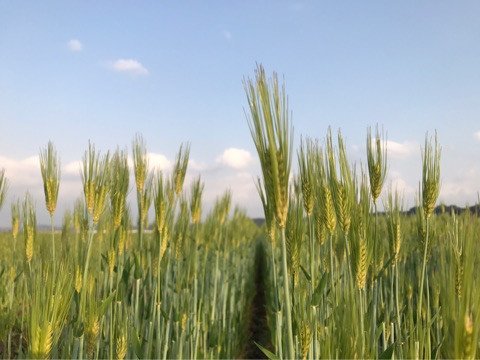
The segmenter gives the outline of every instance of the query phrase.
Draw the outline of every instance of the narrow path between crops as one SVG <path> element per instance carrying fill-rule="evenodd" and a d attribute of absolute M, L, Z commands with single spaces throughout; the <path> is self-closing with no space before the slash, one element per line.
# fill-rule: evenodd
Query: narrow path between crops
<path fill-rule="evenodd" d="M 250 338 L 245 350 L 245 359 L 264 359 L 266 358 L 262 351 L 256 346 L 255 342 L 264 345 L 268 344 L 269 338 L 269 332 L 267 322 L 265 286 L 265 251 L 260 241 L 256 248 L 255 271 L 255 280 L 254 297 L 252 303 L 252 307 L 250 311 L 249 330 Z"/>

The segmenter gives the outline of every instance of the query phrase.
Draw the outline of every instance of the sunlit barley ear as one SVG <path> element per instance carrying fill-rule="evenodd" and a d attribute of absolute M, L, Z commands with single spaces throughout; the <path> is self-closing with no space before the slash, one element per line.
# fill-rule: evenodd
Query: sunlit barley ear
<path fill-rule="evenodd" d="M 128 155 L 126 151 L 117 150 L 113 156 L 110 164 L 111 168 L 110 173 L 110 205 L 112 213 L 114 228 L 117 229 L 120 227 L 124 212 L 126 207 L 126 203 L 129 187 L 129 177 L 130 177 L 128 165 Z"/>
<path fill-rule="evenodd" d="M 197 224 L 200 222 L 201 218 L 202 196 L 204 185 L 199 176 L 192 184 L 191 188 L 190 207 L 191 219 L 193 224 Z"/>
<path fill-rule="evenodd" d="M 188 165 L 190 152 L 190 145 L 187 143 L 186 145 L 182 144 L 177 154 L 174 168 L 173 173 L 173 180 L 175 195 L 178 196 L 180 195 L 182 191 Z"/>
<path fill-rule="evenodd" d="M 336 227 L 336 217 L 335 210 L 333 202 L 333 199 L 330 188 L 325 183 L 322 186 L 322 192 L 321 192 L 323 208 L 321 212 L 322 213 L 323 221 L 325 227 L 328 231 L 331 236 L 334 232 Z"/>
<path fill-rule="evenodd" d="M 155 185 L 153 191 L 153 198 L 155 214 L 156 225 L 158 233 L 161 234 L 165 225 L 167 214 L 167 196 L 164 184 L 164 179 L 163 175 L 160 170 L 155 177 Z"/>
<path fill-rule="evenodd" d="M 116 351 L 117 359 L 122 360 L 126 358 L 128 346 L 127 339 L 126 335 L 122 332 L 120 336 L 117 337 L 116 344 Z"/>
<path fill-rule="evenodd" d="M 8 189 L 8 183 L 7 179 L 5 175 L 5 169 L 1 169 L 0 172 L 0 209 L 1 209 L 5 200 L 7 191 Z"/>
<path fill-rule="evenodd" d="M 20 202 L 17 198 L 17 201 L 12 203 L 11 206 L 11 222 L 12 230 L 11 228 L 12 234 L 12 238 L 13 236 L 14 241 L 16 241 L 18 235 L 20 224 Z"/>
<path fill-rule="evenodd" d="M 375 137 L 376 138 L 372 139 L 372 132 L 370 127 L 368 128 L 367 137 L 367 159 L 371 196 L 375 205 L 381 193 L 386 174 L 387 166 L 387 154 L 386 141 L 381 139 L 383 136 L 381 135 L 377 125 Z"/>
<path fill-rule="evenodd" d="M 256 68 L 255 79 L 250 79 L 244 82 L 245 89 L 250 110 L 249 123 L 250 131 L 259 156 L 262 170 L 266 197 L 274 206 L 277 223 L 281 229 L 285 228 L 288 214 L 289 190 L 289 180 L 291 164 L 291 152 L 293 136 L 293 130 L 289 121 L 290 113 L 284 83 L 280 88 L 276 72 L 271 79 L 267 79 L 264 68 L 260 65 Z"/>
<path fill-rule="evenodd" d="M 310 347 L 312 336 L 309 324 L 305 324 L 301 327 L 300 332 L 300 337 L 302 360 L 308 359 L 307 358 Z"/>
<path fill-rule="evenodd" d="M 144 189 L 145 183 L 147 179 L 148 169 L 148 159 L 145 141 L 141 135 L 137 134 L 134 139 L 132 147 L 133 155 L 133 163 L 136 187 L 138 193 L 142 193 Z"/>
<path fill-rule="evenodd" d="M 426 136 L 425 143 L 425 147 L 422 152 L 422 182 L 421 189 L 423 210 L 426 218 L 428 219 L 433 213 L 440 190 L 440 165 L 441 149 L 437 139 L 437 133 L 435 133 L 434 144 L 432 147 L 431 139 L 428 138 L 428 133 Z"/>
<path fill-rule="evenodd" d="M 39 160 L 40 158 L 40 166 L 43 183 L 46 207 L 50 215 L 52 217 L 56 209 L 60 182 L 60 161 L 54 146 L 50 140 L 46 148 L 40 151 Z"/>
<path fill-rule="evenodd" d="M 29 264 L 33 257 L 35 237 L 36 235 L 36 214 L 35 210 L 31 196 L 27 192 L 23 205 L 22 211 L 24 239 L 25 243 L 25 251 L 26 260 Z"/>
<path fill-rule="evenodd" d="M 308 139 L 304 142 L 302 139 L 298 156 L 298 160 L 300 176 L 301 187 L 303 199 L 303 203 L 305 211 L 307 216 L 311 216 L 313 212 L 315 200 L 314 182 L 315 158 L 316 149 L 315 144 L 311 139 Z"/>
<path fill-rule="evenodd" d="M 397 190 L 390 190 L 388 197 L 386 206 L 388 231 L 391 254 L 393 257 L 394 264 L 398 264 L 399 258 L 400 250 L 402 242 L 401 223 L 400 218 L 400 214 L 402 210 L 402 202 L 400 198 Z"/>

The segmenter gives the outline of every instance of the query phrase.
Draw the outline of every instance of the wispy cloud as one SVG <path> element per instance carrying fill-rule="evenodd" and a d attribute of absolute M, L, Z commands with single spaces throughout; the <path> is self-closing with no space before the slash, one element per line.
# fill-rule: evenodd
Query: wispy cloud
<path fill-rule="evenodd" d="M 118 59 L 111 63 L 111 68 L 115 71 L 124 73 L 128 73 L 134 75 L 142 75 L 144 76 L 149 74 L 149 71 L 145 68 L 143 64 L 138 61 L 134 59 Z"/>
<path fill-rule="evenodd" d="M 407 158 L 413 154 L 417 151 L 419 151 L 419 147 L 416 143 L 411 141 L 397 142 L 391 140 L 387 140 L 386 147 L 387 145 L 388 156 L 393 158 L 402 159 Z"/>
<path fill-rule="evenodd" d="M 474 138 L 478 141 L 480 141 L 480 131 L 478 131 L 473 134 Z"/>
<path fill-rule="evenodd" d="M 67 46 L 70 51 L 75 52 L 79 52 L 83 50 L 83 44 L 77 39 L 72 39 L 67 42 Z"/>
<path fill-rule="evenodd" d="M 235 169 L 242 169 L 250 165 L 253 159 L 252 155 L 247 150 L 235 148 L 228 148 L 217 158 L 217 162 L 219 163 Z"/>

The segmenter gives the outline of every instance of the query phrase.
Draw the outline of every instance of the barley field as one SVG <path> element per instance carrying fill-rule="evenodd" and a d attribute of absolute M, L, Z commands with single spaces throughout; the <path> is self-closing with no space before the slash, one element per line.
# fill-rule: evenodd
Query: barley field
<path fill-rule="evenodd" d="M 365 147 L 367 164 L 356 164 L 349 160 L 342 132 L 326 128 L 325 138 L 303 137 L 298 150 L 293 149 L 293 126 L 284 85 L 259 64 L 253 77 L 244 80 L 247 121 L 262 170 L 255 181 L 264 212 L 265 222 L 260 227 L 233 203 L 230 191 L 220 195 L 208 214 L 202 203 L 204 185 L 201 177 L 185 185 L 191 145 L 180 145 L 171 175 L 150 171 L 146 143 L 140 135 L 134 137 L 130 151 L 118 150 L 102 155 L 91 142 L 84 154 L 81 170 L 83 192 L 68 213 L 57 214 L 58 193 L 61 186 L 60 157 L 51 141 L 40 152 L 40 165 L 46 202 L 36 205 L 28 193 L 9 205 L 4 201 L 10 179 L 0 172 L 0 206 L 11 213 L 11 230 L 0 234 L 0 358 L 73 358 L 77 359 L 196 358 L 344 359 L 455 358 L 473 359 L 479 357 L 480 281 L 476 270 L 480 264 L 480 222 L 475 207 L 462 212 L 437 206 L 441 185 L 441 146 L 436 134 L 425 136 L 416 207 L 408 213 L 401 192 L 385 183 L 389 165 L 385 135 L 380 127 L 366 128 Z M 35 212 L 43 205 L 51 216 L 50 230 L 39 229 Z M 136 195 L 136 205 L 126 201 L 130 190 Z M 56 218 L 63 218 L 61 229 L 53 227 Z M 132 216 L 131 206 L 137 206 L 138 217 Z M 128 165 L 128 156 L 133 157 L 133 170 Z"/>

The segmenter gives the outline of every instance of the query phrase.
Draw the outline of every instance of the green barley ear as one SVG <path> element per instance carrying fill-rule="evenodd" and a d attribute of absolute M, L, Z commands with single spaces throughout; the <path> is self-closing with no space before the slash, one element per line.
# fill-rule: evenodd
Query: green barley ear
<path fill-rule="evenodd" d="M 187 143 L 186 145 L 182 144 L 177 154 L 173 174 L 173 180 L 175 195 L 178 196 L 180 195 L 182 191 L 187 169 L 189 160 L 190 150 L 190 145 Z"/>
<path fill-rule="evenodd" d="M 57 152 L 52 142 L 49 140 L 47 147 L 40 151 L 39 160 L 40 158 L 40 166 L 43 183 L 46 207 L 50 215 L 52 217 L 56 209 L 60 182 L 60 161 L 58 157 Z"/>
<path fill-rule="evenodd" d="M 141 214 L 141 219 L 140 219 L 144 227 L 148 227 L 148 213 L 152 202 L 153 186 L 153 177 L 150 173 L 150 175 L 148 175 L 144 185 L 144 189 L 142 194 L 141 197 L 141 207 L 142 205 Z"/>
<path fill-rule="evenodd" d="M 395 265 L 399 260 L 400 251 L 402 240 L 400 214 L 402 210 L 402 201 L 400 198 L 397 190 L 390 190 L 386 206 L 388 232 L 391 254 L 393 257 Z"/>
<path fill-rule="evenodd" d="M 8 188 L 8 182 L 6 177 L 5 176 L 5 169 L 1 169 L 0 172 L 0 210 L 2 207 L 4 202 Z"/>
<path fill-rule="evenodd" d="M 22 209 L 23 213 L 23 227 L 25 246 L 25 250 L 26 260 L 29 264 L 33 257 L 35 237 L 36 237 L 36 214 L 32 199 L 29 193 L 27 193 L 24 200 Z"/>
<path fill-rule="evenodd" d="M 192 184 L 191 189 L 190 207 L 191 219 L 193 224 L 197 224 L 200 222 L 201 218 L 202 196 L 204 185 L 199 176 Z"/>
<path fill-rule="evenodd" d="M 422 187 L 421 185 L 422 202 L 425 218 L 429 218 L 433 213 L 440 190 L 440 166 L 441 148 L 438 143 L 437 137 L 437 133 L 435 132 L 434 146 L 432 146 L 431 139 L 429 139 L 427 133 L 425 140 L 425 147 L 422 151 Z"/>
<path fill-rule="evenodd" d="M 20 203 L 18 199 L 17 200 L 17 201 L 12 203 L 11 206 L 11 216 L 12 236 L 14 240 L 15 242 L 16 240 L 18 235 L 20 223 Z"/>
<path fill-rule="evenodd" d="M 293 136 L 293 130 L 290 124 L 288 104 L 284 83 L 280 88 L 276 73 L 268 80 L 263 66 L 258 65 L 256 71 L 254 80 L 249 79 L 244 81 L 244 85 L 250 110 L 249 123 L 250 131 L 259 156 L 263 175 L 266 196 L 274 205 L 276 219 L 281 229 L 285 228 L 288 214 L 289 190 L 289 179 L 291 164 L 291 152 Z"/>
<path fill-rule="evenodd" d="M 377 125 L 375 139 L 372 139 L 372 132 L 370 127 L 368 128 L 367 137 L 367 159 L 370 184 L 371 195 L 374 203 L 376 203 L 381 193 L 386 174 L 387 160 L 386 140 L 383 140 Z"/>
<path fill-rule="evenodd" d="M 155 184 L 153 196 L 154 200 L 153 199 L 154 204 L 156 225 L 158 233 L 162 234 L 164 227 L 166 223 L 167 215 L 167 197 L 166 190 L 164 184 L 164 179 L 163 175 L 160 170 L 155 177 Z"/>
<path fill-rule="evenodd" d="M 132 147 L 133 155 L 133 163 L 136 186 L 137 192 L 142 193 L 147 179 L 148 167 L 148 159 L 145 141 L 141 135 L 137 134 L 134 139 Z"/>
<path fill-rule="evenodd" d="M 305 142 L 301 140 L 300 149 L 298 153 L 298 159 L 300 176 L 301 190 L 302 191 L 304 208 L 307 216 L 311 216 L 313 212 L 315 200 L 314 182 L 315 182 L 314 172 L 315 168 L 315 159 L 317 147 L 311 139 L 307 139 Z"/>
<path fill-rule="evenodd" d="M 335 208 L 333 202 L 333 198 L 330 189 L 327 184 L 323 184 L 321 191 L 321 200 L 322 208 L 321 212 L 323 220 L 323 224 L 328 231 L 331 236 L 334 232 L 336 227 L 336 219 Z"/>
<path fill-rule="evenodd" d="M 129 187 L 129 177 L 130 177 L 128 165 L 128 155 L 126 151 L 117 150 L 112 157 L 110 175 L 110 204 L 112 211 L 112 215 L 115 230 L 119 228 L 125 211 L 127 198 Z"/>
<path fill-rule="evenodd" d="M 84 154 L 82 170 L 82 182 L 87 210 L 93 220 L 93 223 L 97 224 L 100 218 L 103 213 L 109 188 L 109 153 L 100 158 L 100 153 L 95 150 L 95 146 L 90 143 L 88 149 Z"/>

